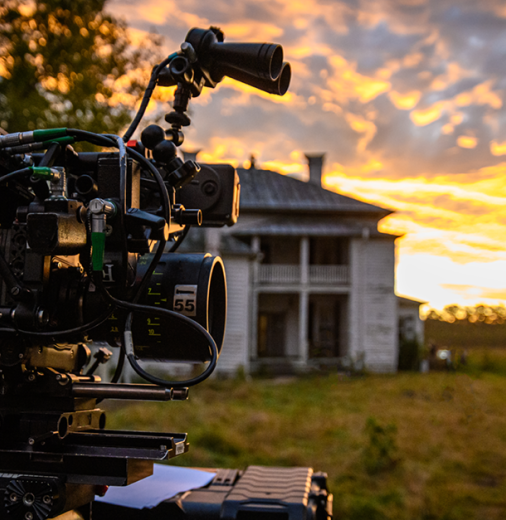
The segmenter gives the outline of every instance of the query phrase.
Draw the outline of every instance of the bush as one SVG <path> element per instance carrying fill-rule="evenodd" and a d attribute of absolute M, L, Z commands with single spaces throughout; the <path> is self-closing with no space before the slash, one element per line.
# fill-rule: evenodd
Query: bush
<path fill-rule="evenodd" d="M 390 424 L 383 426 L 373 417 L 368 417 L 366 424 L 365 431 L 368 437 L 368 443 L 362 452 L 362 456 L 366 471 L 371 475 L 374 475 L 394 468 L 398 461 L 397 452 L 398 450 L 396 440 L 397 428 L 395 424 Z"/>

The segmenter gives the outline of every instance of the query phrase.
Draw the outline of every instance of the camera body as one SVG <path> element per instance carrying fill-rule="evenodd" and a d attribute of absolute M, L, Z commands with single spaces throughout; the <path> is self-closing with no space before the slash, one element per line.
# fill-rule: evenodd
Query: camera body
<path fill-rule="evenodd" d="M 40 507 L 50 516 L 92 501 L 98 485 L 125 485 L 150 474 L 153 460 L 162 460 L 184 453 L 188 448 L 185 434 L 119 433 L 107 431 L 105 415 L 96 405 L 103 398 L 171 400 L 187 398 L 188 388 L 160 388 L 153 385 L 126 385 L 102 382 L 89 368 L 93 341 L 120 349 L 128 310 L 112 307 L 96 285 L 97 271 L 106 292 L 118 299 L 139 302 L 143 307 L 176 311 L 164 318 L 148 313 L 133 320 L 131 332 L 136 360 L 205 363 L 211 359 L 210 348 L 199 332 L 178 318 L 176 313 L 188 316 L 213 335 L 219 353 L 224 336 L 226 309 L 226 281 L 222 259 L 209 255 L 162 252 L 152 273 L 148 268 L 154 257 L 153 246 L 181 234 L 188 222 L 203 225 L 200 209 L 188 210 L 177 201 L 177 192 L 168 182 L 170 221 L 159 216 L 160 200 L 142 165 L 134 159 L 127 159 L 124 201 L 120 190 L 122 186 L 118 152 L 76 153 L 70 146 L 54 145 L 44 154 L 1 154 L 0 165 L 3 176 L 29 162 L 32 174 L 0 185 L 2 209 L 0 224 L 0 379 L 0 487 L 9 495 L 6 505 L 8 517 Z M 222 198 L 205 203 L 206 217 L 214 225 L 223 225 L 236 220 L 235 205 L 224 208 Z M 225 200 L 236 201 L 239 188 L 237 175 L 209 173 Z M 92 242 L 95 216 L 99 218 L 104 238 L 102 248 Z M 111 355 L 102 348 L 96 354 L 95 368 Z M 163 179 L 169 178 L 171 170 L 166 164 L 158 164 Z M 198 181 L 199 166 L 192 162 L 187 167 Z M 50 178 L 36 177 L 45 167 Z M 22 497 L 33 496 L 37 498 L 25 505 Z M 194 191 L 183 199 L 191 205 Z M 206 191 L 196 202 L 206 201 Z M 172 167 L 185 165 L 178 159 Z M 90 452 L 95 457 L 92 466 L 89 461 Z M 128 210 L 121 211 L 123 201 Z"/>
<path fill-rule="evenodd" d="M 282 61 L 282 48 L 274 44 L 226 44 L 219 28 L 190 30 L 180 50 L 156 66 L 136 117 L 123 137 L 65 128 L 6 134 L 0 131 L 0 494 L 3 498 L 0 517 L 15 520 L 43 520 L 87 506 L 109 486 L 124 486 L 151 475 L 154 461 L 164 461 L 188 451 L 187 434 L 107 431 L 105 413 L 97 406 L 104 398 L 165 401 L 188 399 L 188 388 L 203 381 L 213 372 L 223 343 L 226 320 L 226 278 L 222 259 L 206 254 L 177 254 L 177 250 L 192 226 L 231 226 L 238 220 L 240 191 L 239 178 L 230 165 L 203 165 L 178 159 L 176 149 L 185 140 L 181 129 L 191 123 L 186 113 L 190 99 L 199 95 L 204 87 L 214 88 L 225 75 L 271 93 L 283 95 L 289 86 L 290 66 Z M 130 140 L 143 115 L 155 85 L 176 87 L 173 111 L 165 116 L 170 128 L 151 125 L 143 130 L 140 142 Z M 201 363 L 202 373 L 187 380 L 170 381 L 156 377 L 141 366 L 143 361 Z M 306 478 L 302 491 L 315 486 L 314 499 L 310 508 L 305 497 L 296 508 L 302 516 L 327 518 L 328 509 L 319 498 L 326 485 L 322 478 Z M 110 361 L 112 354 L 104 344 L 119 351 L 117 366 L 109 383 L 94 374 L 99 365 Z M 197 500 L 206 517 L 215 517 L 218 495 L 212 489 Z M 125 361 L 150 384 L 124 384 L 119 382 Z M 102 149 L 95 152 L 76 152 L 72 144 L 86 142 Z M 237 474 L 233 486 L 250 478 Z M 200 512 L 184 516 L 197 519 Z"/>

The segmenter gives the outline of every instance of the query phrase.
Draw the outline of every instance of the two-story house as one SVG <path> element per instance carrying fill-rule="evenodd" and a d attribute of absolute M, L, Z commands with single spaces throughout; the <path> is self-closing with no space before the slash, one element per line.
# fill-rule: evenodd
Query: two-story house
<path fill-rule="evenodd" d="M 378 232 L 378 221 L 393 212 L 325 189 L 321 185 L 323 156 L 308 156 L 311 177 L 305 182 L 272 171 L 254 168 L 238 170 L 241 186 L 240 215 L 238 223 L 231 228 L 192 230 L 183 249 L 208 251 L 222 256 L 226 267 L 228 290 L 228 311 L 225 341 L 219 364 L 219 371 L 232 373 L 243 367 L 247 372 L 267 368 L 272 372 L 305 370 L 312 365 L 337 364 L 366 368 L 373 371 L 392 372 L 397 369 L 398 341 L 398 303 L 394 291 L 395 235 Z"/>

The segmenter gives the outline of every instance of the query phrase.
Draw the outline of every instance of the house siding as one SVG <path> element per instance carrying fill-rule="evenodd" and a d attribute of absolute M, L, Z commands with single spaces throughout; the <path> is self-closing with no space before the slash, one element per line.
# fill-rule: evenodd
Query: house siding
<path fill-rule="evenodd" d="M 250 291 L 250 263 L 248 257 L 224 257 L 227 282 L 227 318 L 224 342 L 217 368 L 218 373 L 233 375 L 242 367 L 247 372 L 249 368 L 248 346 L 250 323 L 249 315 Z"/>
<path fill-rule="evenodd" d="M 350 297 L 350 345 L 349 354 L 352 361 L 358 364 L 364 363 L 366 369 L 377 372 L 392 372 L 396 371 L 398 351 L 397 324 L 397 304 L 394 288 L 395 251 L 393 241 L 363 238 L 351 240 L 351 255 L 352 285 Z"/>

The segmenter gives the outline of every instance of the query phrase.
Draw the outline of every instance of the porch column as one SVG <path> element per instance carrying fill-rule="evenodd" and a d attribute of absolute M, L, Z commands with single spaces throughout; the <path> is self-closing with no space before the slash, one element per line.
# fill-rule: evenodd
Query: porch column
<path fill-rule="evenodd" d="M 252 272 L 252 286 L 250 286 L 250 320 L 249 343 L 249 359 L 253 360 L 257 358 L 258 326 L 258 303 L 259 295 L 257 286 L 259 278 L 259 270 L 260 266 L 259 257 L 261 250 L 261 239 L 258 235 L 252 237 L 251 244 L 252 252 L 256 255 L 251 262 Z"/>
<path fill-rule="evenodd" d="M 301 289 L 299 293 L 299 359 L 302 364 L 307 364 L 309 347 L 307 334 L 308 322 L 308 306 L 309 295 L 308 291 L 309 277 L 309 238 L 307 237 L 301 237 L 300 246 L 300 270 L 301 276 L 300 280 L 301 284 Z"/>
<path fill-rule="evenodd" d="M 308 323 L 308 306 L 309 295 L 307 290 L 303 289 L 299 295 L 299 357 L 300 361 L 303 365 L 307 363 L 309 355 L 309 349 L 307 333 Z"/>
<path fill-rule="evenodd" d="M 258 304 L 259 294 L 257 289 L 254 287 L 250 289 L 250 320 L 249 343 L 249 360 L 253 360 L 257 359 L 258 355 L 257 342 L 258 344 Z"/>
<path fill-rule="evenodd" d="M 253 284 L 257 284 L 259 277 L 259 266 L 260 264 L 258 259 L 261 251 L 261 244 L 259 236 L 253 236 L 251 242 L 251 248 L 252 252 L 256 255 L 252 262 L 252 274 Z M 255 322 L 256 324 L 256 319 Z"/>
<path fill-rule="evenodd" d="M 300 248 L 300 264 L 301 278 L 300 280 L 302 285 L 308 284 L 309 280 L 309 237 L 301 237 Z"/>

